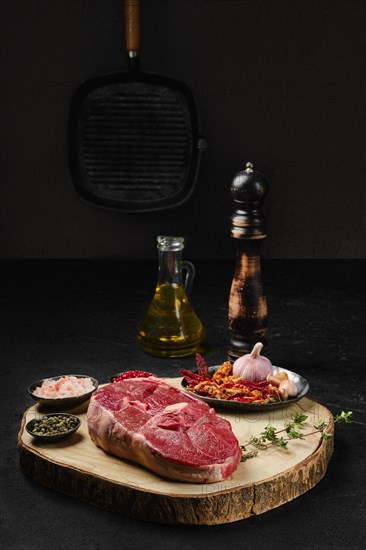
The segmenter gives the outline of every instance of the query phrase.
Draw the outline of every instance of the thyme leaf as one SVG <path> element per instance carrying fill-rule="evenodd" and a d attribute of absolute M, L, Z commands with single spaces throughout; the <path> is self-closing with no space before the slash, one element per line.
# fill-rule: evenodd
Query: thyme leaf
<path fill-rule="evenodd" d="M 334 422 L 337 423 L 345 422 L 346 423 L 351 423 L 352 421 L 352 415 L 353 415 L 352 411 L 346 411 L 348 412 L 342 411 L 340 414 L 335 417 Z"/>
<path fill-rule="evenodd" d="M 241 462 L 244 462 L 252 458 L 254 458 L 258 455 L 258 451 L 254 451 L 242 455 L 241 460 Z"/>

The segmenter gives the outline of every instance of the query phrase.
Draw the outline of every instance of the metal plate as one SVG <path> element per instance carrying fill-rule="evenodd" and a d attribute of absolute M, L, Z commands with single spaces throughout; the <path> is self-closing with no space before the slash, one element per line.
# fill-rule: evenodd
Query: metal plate
<path fill-rule="evenodd" d="M 279 371 L 283 371 L 287 373 L 290 380 L 296 385 L 298 392 L 296 396 L 285 401 L 277 402 L 273 402 L 265 404 L 246 403 L 220 399 L 205 397 L 189 391 L 189 393 L 201 399 L 214 408 L 226 408 L 240 411 L 242 410 L 255 412 L 256 411 L 262 411 L 282 408 L 293 404 L 297 402 L 309 392 L 309 384 L 307 380 L 300 375 L 284 368 L 273 366 L 273 374 L 275 374 Z M 213 373 L 221 366 L 219 365 L 215 366 L 209 367 L 209 371 Z M 187 388 L 188 384 L 184 377 L 181 383 L 183 388 Z"/>

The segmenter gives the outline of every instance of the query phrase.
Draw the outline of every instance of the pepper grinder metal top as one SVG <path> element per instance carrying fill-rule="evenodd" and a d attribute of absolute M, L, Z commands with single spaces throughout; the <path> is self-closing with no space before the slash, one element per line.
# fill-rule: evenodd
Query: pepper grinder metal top
<path fill-rule="evenodd" d="M 232 218 L 231 235 L 237 242 L 236 265 L 231 287 L 229 300 L 228 329 L 229 333 L 228 356 L 230 361 L 234 361 L 239 357 L 251 351 L 256 342 L 261 341 L 266 349 L 267 342 L 264 338 L 267 328 L 267 302 L 262 283 L 260 254 L 262 241 L 266 237 L 265 228 L 265 219 L 262 210 L 262 202 L 266 195 L 268 185 L 266 179 L 260 172 L 255 171 L 252 163 L 247 162 L 245 170 L 235 175 L 231 185 L 231 195 L 234 201 L 235 209 Z"/>

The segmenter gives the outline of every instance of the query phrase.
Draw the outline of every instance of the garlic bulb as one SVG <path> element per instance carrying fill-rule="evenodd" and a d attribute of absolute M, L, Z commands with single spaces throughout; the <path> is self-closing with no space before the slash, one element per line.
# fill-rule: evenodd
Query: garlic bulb
<path fill-rule="evenodd" d="M 233 365 L 233 374 L 239 376 L 243 379 L 253 382 L 259 382 L 265 380 L 267 376 L 273 373 L 273 369 L 271 361 L 267 358 L 259 355 L 264 345 L 258 341 L 253 348 L 250 354 L 246 354 L 236 360 Z"/>

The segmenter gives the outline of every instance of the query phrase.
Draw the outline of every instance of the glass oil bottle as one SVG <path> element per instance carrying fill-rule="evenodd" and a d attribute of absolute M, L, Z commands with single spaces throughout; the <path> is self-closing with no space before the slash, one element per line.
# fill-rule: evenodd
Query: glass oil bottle
<path fill-rule="evenodd" d="M 204 330 L 201 322 L 192 308 L 188 300 L 191 290 L 195 273 L 193 263 L 186 261 L 182 261 L 182 251 L 184 247 L 184 241 L 183 237 L 165 236 L 157 236 L 158 258 L 158 279 L 153 299 L 146 313 L 137 330 L 137 338 L 145 352 L 155 356 L 166 357 L 182 357 L 192 355 L 198 351 L 204 336 Z M 185 277 L 183 282 L 183 272 Z"/>

